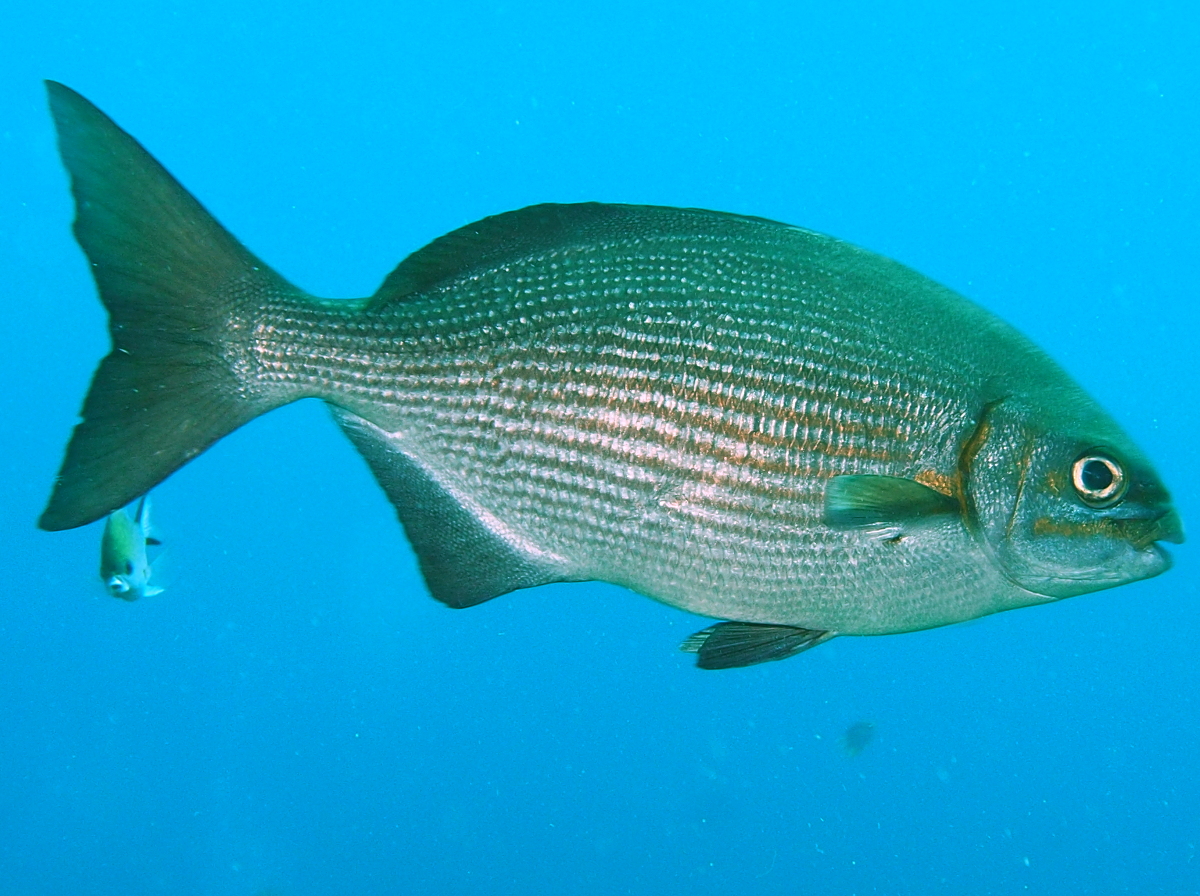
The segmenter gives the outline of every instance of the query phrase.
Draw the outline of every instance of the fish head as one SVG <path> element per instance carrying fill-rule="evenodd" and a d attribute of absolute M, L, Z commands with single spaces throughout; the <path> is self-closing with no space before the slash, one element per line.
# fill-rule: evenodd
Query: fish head
<path fill-rule="evenodd" d="M 1047 404 L 1012 395 L 998 401 L 985 414 L 961 461 L 968 492 L 968 506 L 983 540 L 1005 577 L 1024 590 L 1048 599 L 1058 599 L 1108 588 L 1160 575 L 1173 565 L 1170 555 L 1159 542 L 1183 543 L 1183 525 L 1158 474 L 1121 428 L 1083 394 L 1058 394 L 1050 410 Z"/>

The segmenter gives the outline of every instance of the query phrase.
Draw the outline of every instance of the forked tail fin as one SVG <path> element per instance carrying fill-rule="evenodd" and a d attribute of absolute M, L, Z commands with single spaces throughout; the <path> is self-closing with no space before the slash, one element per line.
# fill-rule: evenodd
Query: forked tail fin
<path fill-rule="evenodd" d="M 75 236 L 89 259 L 102 302 L 108 311 L 112 350 L 97 369 L 47 507 L 38 523 L 44 530 L 62 530 L 89 523 L 132 501 L 226 434 L 264 412 L 291 399 L 259 395 L 237 373 L 234 358 L 238 327 L 251 321 L 266 299 L 304 295 L 260 262 L 227 232 L 156 160 L 89 101 L 60 83 L 46 82 L 61 155 L 69 174 L 76 203 Z"/>

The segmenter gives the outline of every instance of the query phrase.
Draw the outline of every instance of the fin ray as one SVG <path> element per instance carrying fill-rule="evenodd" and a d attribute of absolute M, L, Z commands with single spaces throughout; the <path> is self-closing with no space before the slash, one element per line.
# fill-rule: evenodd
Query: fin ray
<path fill-rule="evenodd" d="M 837 633 L 805 629 L 792 626 L 739 622 L 723 622 L 689 636 L 680 646 L 681 651 L 697 654 L 697 667 L 704 669 L 727 669 L 786 659 L 833 638 Z"/>

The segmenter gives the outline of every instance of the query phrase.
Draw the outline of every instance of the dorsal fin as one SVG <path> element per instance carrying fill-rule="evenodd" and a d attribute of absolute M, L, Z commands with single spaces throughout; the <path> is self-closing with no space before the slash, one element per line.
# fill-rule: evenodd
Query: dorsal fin
<path fill-rule="evenodd" d="M 484 218 L 442 236 L 405 258 L 384 281 L 369 304 L 376 307 L 428 290 L 443 282 L 472 272 L 577 243 L 599 239 L 668 233 L 673 229 L 694 231 L 698 217 L 727 224 L 743 225 L 751 223 L 785 226 L 773 221 L 728 213 L 694 209 L 598 203 L 540 204 Z"/>

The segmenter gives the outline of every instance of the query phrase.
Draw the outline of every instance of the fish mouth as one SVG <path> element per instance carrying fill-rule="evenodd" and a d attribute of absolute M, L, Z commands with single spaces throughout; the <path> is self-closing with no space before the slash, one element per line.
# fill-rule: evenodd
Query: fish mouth
<path fill-rule="evenodd" d="M 1184 544 L 1185 538 L 1181 517 L 1173 508 L 1166 508 L 1158 516 L 1148 519 L 1130 520 L 1126 522 L 1126 533 L 1132 546 L 1145 561 L 1145 578 L 1156 576 L 1171 569 L 1173 565 L 1173 557 L 1161 543 Z"/>
<path fill-rule="evenodd" d="M 1009 576 L 1010 580 L 1031 593 L 1054 599 L 1089 593 L 1158 576 L 1172 568 L 1173 558 L 1160 542 L 1180 544 L 1185 540 L 1182 522 L 1174 508 L 1165 508 L 1153 516 L 1130 517 L 1110 520 L 1117 529 L 1110 533 L 1127 544 L 1132 551 L 1126 553 L 1127 562 L 1115 565 L 1107 563 L 1091 568 L 1077 570 L 1067 575 L 1047 570 L 1040 575 L 1034 574 L 1022 581 Z"/>

